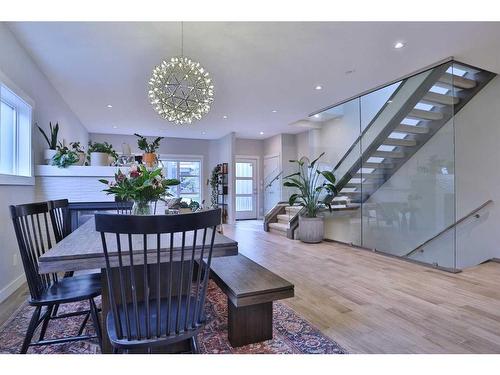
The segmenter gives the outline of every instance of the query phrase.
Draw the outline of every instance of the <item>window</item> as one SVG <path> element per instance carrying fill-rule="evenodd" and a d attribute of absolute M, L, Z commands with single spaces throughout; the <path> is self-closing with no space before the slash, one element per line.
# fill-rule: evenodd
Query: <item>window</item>
<path fill-rule="evenodd" d="M 31 126 L 32 116 L 32 106 L 13 92 L 13 91 L 4 84 L 0 83 L 0 183 L 10 183 L 15 181 L 12 179 L 18 177 L 23 178 L 32 176 Z"/>
<path fill-rule="evenodd" d="M 178 160 L 166 159 L 162 160 L 167 178 L 175 178 L 180 180 L 180 185 L 173 187 L 171 187 L 170 192 L 173 196 L 184 198 L 189 204 L 191 200 L 201 203 L 201 160 Z"/>

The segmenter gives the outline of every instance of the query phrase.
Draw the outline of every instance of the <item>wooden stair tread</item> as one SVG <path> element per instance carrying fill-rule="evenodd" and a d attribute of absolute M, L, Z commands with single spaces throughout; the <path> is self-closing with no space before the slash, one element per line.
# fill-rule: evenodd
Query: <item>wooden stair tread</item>
<path fill-rule="evenodd" d="M 414 109 L 408 114 L 407 118 L 408 117 L 427 120 L 439 120 L 443 119 L 443 114 L 439 112 L 427 111 L 418 109 Z"/>
<path fill-rule="evenodd" d="M 459 100 L 459 98 L 454 96 L 441 94 L 432 92 L 428 92 L 423 98 L 423 100 L 435 103 L 447 105 L 454 105 L 458 104 Z"/>
<path fill-rule="evenodd" d="M 399 124 L 395 129 L 395 131 L 403 132 L 404 133 L 421 134 L 425 134 L 429 132 L 429 128 L 422 126 L 414 126 Z"/>
<path fill-rule="evenodd" d="M 477 84 L 477 82 L 473 80 L 462 77 L 457 76 L 449 73 L 445 73 L 442 77 L 440 77 L 439 81 L 443 83 L 465 89 L 469 89 L 474 88 Z"/>
<path fill-rule="evenodd" d="M 411 147 L 416 146 L 417 142 L 413 139 L 403 139 L 387 138 L 387 139 L 383 141 L 383 145 L 399 146 L 406 147 Z"/>

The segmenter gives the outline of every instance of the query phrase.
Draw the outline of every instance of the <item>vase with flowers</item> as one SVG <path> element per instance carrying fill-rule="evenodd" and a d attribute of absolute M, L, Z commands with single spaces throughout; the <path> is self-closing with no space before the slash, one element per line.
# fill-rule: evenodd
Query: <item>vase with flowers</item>
<path fill-rule="evenodd" d="M 120 170 L 116 173 L 113 180 L 110 181 L 103 179 L 98 180 L 108 187 L 102 191 L 114 195 L 122 201 L 133 201 L 132 215 L 149 215 L 153 214 L 152 205 L 159 200 L 163 200 L 171 195 L 169 191 L 170 186 L 180 185 L 180 181 L 176 179 L 168 179 L 164 177 L 163 170 L 159 168 L 150 170 L 143 165 L 132 165 L 126 174 Z"/>

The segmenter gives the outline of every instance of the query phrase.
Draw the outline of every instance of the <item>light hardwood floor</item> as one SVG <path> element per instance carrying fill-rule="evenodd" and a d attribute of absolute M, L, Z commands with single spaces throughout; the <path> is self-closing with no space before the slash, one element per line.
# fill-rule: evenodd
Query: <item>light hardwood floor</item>
<path fill-rule="evenodd" d="M 500 263 L 486 263 L 455 275 L 343 245 L 325 242 L 314 245 L 307 245 L 275 234 L 263 232 L 261 221 L 243 221 L 234 226 L 226 225 L 224 234 L 239 241 L 239 250 L 243 254 L 295 284 L 295 298 L 282 301 L 352 353 L 500 353 Z M 0 326 L 26 298 L 27 292 L 25 286 L 0 305 Z"/>
<path fill-rule="evenodd" d="M 290 240 L 276 234 L 263 232 L 261 221 L 243 221 L 233 225 L 225 225 L 225 235 L 239 241 L 239 251 L 250 258 L 295 284 L 295 297 L 284 302 L 352 353 L 500 353 L 500 263 L 491 262 L 468 269 L 461 273 L 452 274 L 347 246 L 328 242 L 312 245 Z"/>

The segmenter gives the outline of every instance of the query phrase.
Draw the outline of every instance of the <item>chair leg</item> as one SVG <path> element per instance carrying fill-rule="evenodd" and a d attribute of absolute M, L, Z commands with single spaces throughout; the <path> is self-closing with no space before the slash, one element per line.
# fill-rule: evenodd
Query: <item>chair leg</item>
<path fill-rule="evenodd" d="M 118 348 L 114 347 L 112 349 L 112 353 L 115 354 L 119 354 L 119 352 Z"/>
<path fill-rule="evenodd" d="M 196 334 L 195 336 L 192 336 L 190 341 L 192 353 L 195 354 L 199 354 L 199 347 L 198 342 Z"/>
<path fill-rule="evenodd" d="M 90 312 L 91 312 L 94 329 L 95 329 L 101 351 L 102 353 L 102 335 L 97 306 L 96 306 L 95 302 L 93 298 L 89 299 L 90 308 Z"/>
<path fill-rule="evenodd" d="M 41 306 L 37 306 L 33 314 L 27 330 L 25 338 L 20 353 L 23 354 L 27 353 L 27 351 L 39 322 L 38 322 L 40 315 L 41 310 Z"/>
<path fill-rule="evenodd" d="M 54 305 L 52 312 L 52 317 L 53 317 L 57 316 L 58 310 L 60 305 L 59 304 L 55 304 L 57 305 Z"/>
<path fill-rule="evenodd" d="M 82 335 L 91 313 L 90 310 L 85 316 L 84 320 L 83 320 L 77 335 L 78 336 Z"/>
<path fill-rule="evenodd" d="M 43 341 L 45 336 L 46 331 L 48 326 L 48 324 L 52 316 L 54 308 L 53 304 L 52 306 L 47 306 L 47 311 L 45 317 L 45 318 L 43 321 L 42 327 L 40 332 L 39 341 Z"/>

